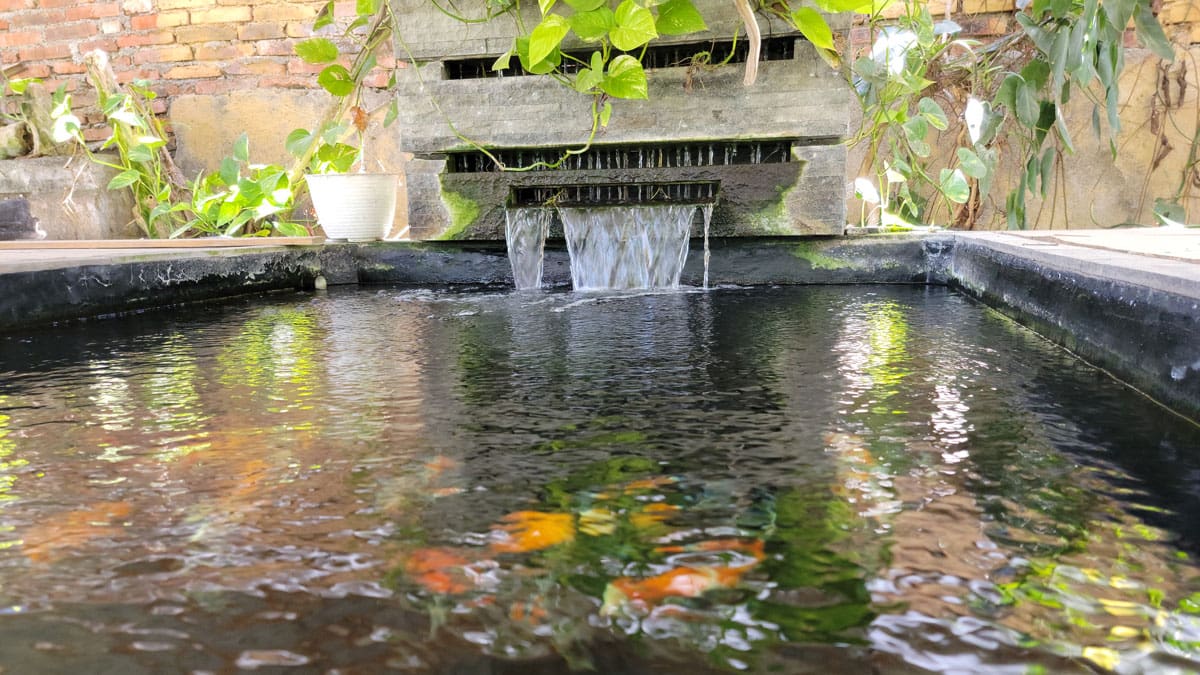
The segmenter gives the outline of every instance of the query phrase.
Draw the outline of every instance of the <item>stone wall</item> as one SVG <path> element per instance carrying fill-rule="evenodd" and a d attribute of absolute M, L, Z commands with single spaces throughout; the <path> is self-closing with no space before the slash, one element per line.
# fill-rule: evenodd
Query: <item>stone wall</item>
<path fill-rule="evenodd" d="M 254 130 L 250 146 L 256 157 L 275 162 L 285 159 L 280 140 L 293 127 L 311 124 L 320 105 L 314 68 L 293 55 L 293 43 L 310 35 L 311 22 L 324 0 L 95 0 L 0 0 L 0 66 L 15 67 L 14 75 L 44 77 L 52 88 L 64 83 L 91 124 L 98 121 L 93 95 L 83 81 L 81 55 L 94 48 L 108 51 L 120 79 L 149 78 L 160 97 L 154 104 L 160 114 L 168 111 L 178 133 L 181 162 L 189 171 L 213 167 L 243 128 Z M 1060 203 L 1052 219 L 1049 207 L 1042 209 L 1038 227 L 1110 224 L 1126 221 L 1146 222 L 1154 196 L 1169 193 L 1177 187 L 1195 116 L 1186 113 L 1196 108 L 1196 46 L 1185 53 L 1189 63 L 1187 95 L 1163 135 L 1149 133 L 1155 59 L 1131 52 L 1126 108 L 1131 117 L 1120 145 L 1127 150 L 1115 164 L 1105 156 L 1103 144 L 1077 164 L 1078 178 L 1069 177 L 1071 210 L 1065 217 Z M 937 16 L 947 14 L 963 25 L 969 35 L 985 39 L 1013 30 L 1014 0 L 936 0 L 928 5 Z M 1200 5 L 1193 0 L 1163 0 L 1158 14 L 1168 33 L 1182 48 L 1200 44 Z M 405 162 L 393 134 L 377 142 L 377 162 L 397 168 Z M 851 46 L 869 45 L 870 36 L 862 26 L 849 30 Z M 336 12 L 343 25 L 353 13 L 353 1 L 339 0 Z M 715 33 L 729 35 L 736 21 L 710 21 Z M 1173 149 L 1154 167 L 1154 157 L 1164 138 Z M 844 183 L 848 185 L 859 171 L 852 155 Z M 993 207 L 992 226 L 1003 227 L 1003 215 Z M 1092 194 L 1104 195 L 1108 202 L 1095 206 Z M 91 139 L 104 136 L 103 129 L 88 129 Z M 1090 111 L 1075 126 L 1090 127 Z M 858 214 L 858 204 L 851 200 L 848 213 Z M 383 85 L 385 74 L 372 84 Z M 396 62 L 385 56 L 384 66 Z"/>

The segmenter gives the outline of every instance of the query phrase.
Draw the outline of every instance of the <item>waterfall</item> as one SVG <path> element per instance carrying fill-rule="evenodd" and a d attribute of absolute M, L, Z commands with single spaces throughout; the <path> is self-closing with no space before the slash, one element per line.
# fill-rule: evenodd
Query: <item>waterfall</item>
<path fill-rule="evenodd" d="M 515 285 L 518 290 L 535 289 L 540 288 L 542 283 L 544 245 L 554 213 L 552 209 L 538 208 L 506 208 L 506 237 L 508 256 L 512 266 Z"/>
<path fill-rule="evenodd" d="M 559 209 L 571 261 L 571 275 L 575 290 L 660 288 L 677 288 L 687 254 L 691 225 L 696 205 L 665 205 L 660 206 L 604 207 L 564 207 Z"/>
<path fill-rule="evenodd" d="M 706 291 L 709 287 L 709 272 L 710 254 L 709 239 L 710 225 L 714 204 L 710 203 L 702 206 L 703 226 L 703 287 Z"/>

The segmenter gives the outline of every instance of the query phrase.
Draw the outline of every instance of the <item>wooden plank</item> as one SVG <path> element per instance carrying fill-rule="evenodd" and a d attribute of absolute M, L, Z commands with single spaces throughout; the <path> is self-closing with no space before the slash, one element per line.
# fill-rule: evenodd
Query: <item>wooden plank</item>
<path fill-rule="evenodd" d="M 0 241 L 0 250 L 24 250 L 57 249 L 89 250 L 102 249 L 179 249 L 253 247 L 274 246 L 302 246 L 322 244 L 325 240 L 321 235 L 311 237 L 268 237 L 246 238 L 202 238 L 178 240 L 163 239 L 115 240 L 63 240 L 41 241 Z"/>

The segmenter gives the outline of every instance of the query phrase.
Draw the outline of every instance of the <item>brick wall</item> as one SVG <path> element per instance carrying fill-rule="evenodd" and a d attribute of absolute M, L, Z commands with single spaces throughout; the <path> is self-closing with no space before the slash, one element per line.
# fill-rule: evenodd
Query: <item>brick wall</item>
<path fill-rule="evenodd" d="M 99 120 L 97 111 L 88 111 L 96 97 L 83 80 L 82 55 L 95 48 L 107 51 L 119 80 L 148 79 L 161 98 L 155 101 L 156 111 L 165 112 L 171 98 L 183 94 L 217 94 L 272 88 L 315 89 L 317 69 L 294 56 L 293 43 L 311 35 L 312 22 L 325 0 L 284 2 L 264 0 L 118 0 L 113 2 L 81 0 L 0 0 L 0 65 L 20 64 L 16 77 L 42 77 L 52 89 L 64 82 L 90 125 Z M 338 2 L 335 14 L 343 27 L 354 14 L 354 2 Z M 88 129 L 89 137 L 104 137 L 102 129 Z M 371 84 L 378 86 L 387 81 L 382 72 Z M 340 31 L 336 26 L 322 29 L 331 36 Z M 382 66 L 391 65 L 386 57 L 380 59 Z"/>

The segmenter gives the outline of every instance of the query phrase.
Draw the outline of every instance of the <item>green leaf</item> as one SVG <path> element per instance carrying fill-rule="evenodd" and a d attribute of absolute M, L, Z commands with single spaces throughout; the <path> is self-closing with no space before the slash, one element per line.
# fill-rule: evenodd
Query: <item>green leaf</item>
<path fill-rule="evenodd" d="M 590 68 L 581 68 L 575 77 L 574 88 L 581 93 L 588 92 L 594 88 L 600 86 L 604 79 L 603 71 Z"/>
<path fill-rule="evenodd" d="M 1056 36 L 1053 45 L 1050 58 L 1052 73 L 1052 96 L 1060 96 L 1063 89 L 1066 68 L 1069 62 L 1067 51 L 1070 44 L 1071 34 L 1066 30 L 1060 30 Z"/>
<path fill-rule="evenodd" d="M 607 127 L 612 115 L 613 108 L 611 102 L 606 101 L 600 113 L 599 117 L 600 125 L 603 127 Z"/>
<path fill-rule="evenodd" d="M 307 151 L 314 139 L 313 135 L 306 129 L 294 129 L 287 137 L 285 141 L 285 148 L 288 153 L 298 158 Z"/>
<path fill-rule="evenodd" d="M 36 78 L 22 78 L 18 79 L 13 79 L 8 81 L 9 88 L 15 95 L 23 95 L 30 84 L 36 83 L 42 81 Z"/>
<path fill-rule="evenodd" d="M 1035 90 L 1043 88 L 1049 79 L 1051 68 L 1046 61 L 1039 58 L 1031 61 L 1021 70 L 1021 76 L 1026 83 Z"/>
<path fill-rule="evenodd" d="M 533 74 L 546 74 L 552 72 L 558 67 L 561 62 L 561 54 L 560 50 L 556 49 L 544 60 L 535 64 L 529 60 L 529 38 L 522 37 L 516 39 L 517 50 L 517 54 L 524 70 Z"/>
<path fill-rule="evenodd" d="M 965 174 L 973 178 L 979 179 L 985 177 L 988 171 L 988 168 L 975 152 L 968 148 L 960 147 L 956 152 L 958 158 L 962 169 Z"/>
<path fill-rule="evenodd" d="M 815 0 L 815 4 L 821 11 L 829 13 L 854 12 L 870 14 L 877 4 L 881 10 L 883 5 L 888 4 L 881 2 L 877 3 L 870 0 Z"/>
<path fill-rule="evenodd" d="M 390 103 L 384 118 L 383 123 L 384 128 L 388 128 L 398 117 L 398 100 L 393 97 Z"/>
<path fill-rule="evenodd" d="M 313 31 L 319 30 L 333 23 L 335 1 L 329 0 L 318 13 L 313 24 Z"/>
<path fill-rule="evenodd" d="M 495 72 L 505 70 L 510 67 L 510 62 L 514 52 L 512 48 L 510 50 L 499 56 L 493 63 L 490 70 Z"/>
<path fill-rule="evenodd" d="M 130 186 L 136 183 L 140 180 L 141 176 L 140 172 L 135 169 L 128 169 L 119 173 L 110 180 L 107 186 L 107 190 L 114 190 Z"/>
<path fill-rule="evenodd" d="M 613 45 L 623 51 L 632 51 L 642 46 L 658 35 L 653 14 L 647 9 L 637 4 L 632 0 L 624 0 L 618 7 L 615 13 L 617 27 L 610 31 L 609 37 Z"/>
<path fill-rule="evenodd" d="M 323 69 L 318 76 L 318 84 L 332 95 L 339 97 L 347 96 L 354 91 L 356 84 L 348 70 L 339 64 L 333 64 Z"/>
<path fill-rule="evenodd" d="M 1134 15 L 1134 20 L 1139 40 L 1159 57 L 1168 62 L 1173 62 L 1175 57 L 1174 49 L 1166 36 L 1160 23 L 1154 15 L 1149 2 L 1140 2 Z"/>
<path fill-rule="evenodd" d="M 238 181 L 239 173 L 239 163 L 231 157 L 224 157 L 221 162 L 218 174 L 222 182 L 226 185 L 233 185 Z"/>
<path fill-rule="evenodd" d="M 1066 125 L 1064 114 L 1061 107 L 1056 106 L 1056 118 L 1055 123 L 1057 132 L 1060 139 L 1064 146 L 1068 151 L 1073 153 L 1075 150 L 1070 133 Z"/>
<path fill-rule="evenodd" d="M 377 9 L 375 0 L 356 0 L 356 15 L 360 17 L 373 15 Z"/>
<path fill-rule="evenodd" d="M 931 98 L 925 97 L 918 102 L 918 110 L 928 123 L 936 129 L 945 131 L 948 127 L 948 120 L 944 111 L 938 103 Z"/>
<path fill-rule="evenodd" d="M 304 237 L 309 236 L 308 231 L 302 226 L 298 224 L 284 221 L 276 221 L 273 225 L 276 232 L 282 236 L 287 237 Z"/>
<path fill-rule="evenodd" d="M 154 159 L 154 154 L 150 148 L 144 145 L 134 145 L 129 148 L 127 155 L 130 161 L 143 163 L 150 162 Z"/>
<path fill-rule="evenodd" d="M 613 59 L 601 84 L 601 90 L 616 98 L 631 99 L 648 99 L 648 83 L 641 63 L 635 58 L 626 54 L 622 54 Z"/>
<path fill-rule="evenodd" d="M 548 14 L 531 33 L 529 40 L 529 60 L 531 64 L 536 65 L 547 60 L 551 53 L 558 49 L 559 45 L 570 29 L 570 25 L 564 17 L 556 14 Z"/>
<path fill-rule="evenodd" d="M 298 56 L 307 63 L 317 64 L 334 62 L 338 57 L 339 51 L 335 44 L 327 38 L 321 37 L 313 37 L 297 43 L 294 48 Z"/>
<path fill-rule="evenodd" d="M 596 9 L 606 4 L 607 0 L 565 0 L 565 2 L 577 12 L 588 12 Z"/>
<path fill-rule="evenodd" d="M 810 42 L 816 47 L 824 49 L 835 49 L 832 32 L 824 17 L 819 12 L 809 7 L 800 7 L 791 14 L 791 18 L 797 28 L 804 36 Z"/>
<path fill-rule="evenodd" d="M 966 202 L 970 195 L 970 190 L 969 185 L 962 171 L 958 169 L 941 169 L 939 177 L 939 191 L 950 201 L 961 204 Z"/>
<path fill-rule="evenodd" d="M 654 24 L 659 35 L 681 35 L 708 30 L 702 16 L 690 0 L 669 0 L 658 7 L 658 18 Z"/>
<path fill-rule="evenodd" d="M 1023 125 L 1029 128 L 1035 128 L 1039 113 L 1039 104 L 1034 89 L 1027 83 L 1023 82 L 1016 90 L 1016 115 L 1019 122 Z"/>
<path fill-rule="evenodd" d="M 238 161 L 244 163 L 249 162 L 249 152 L 248 145 L 249 141 L 247 133 L 243 132 L 237 139 L 234 144 L 232 153 L 234 158 Z"/>
<path fill-rule="evenodd" d="M 538 0 L 538 4 L 540 11 L 543 16 L 552 8 L 556 1 L 557 0 Z"/>
<path fill-rule="evenodd" d="M 614 13 L 606 7 L 600 7 L 594 10 L 585 12 L 578 12 L 568 19 L 571 28 L 580 39 L 590 42 L 602 39 L 617 26 Z"/>
<path fill-rule="evenodd" d="M 1040 170 L 1041 180 L 1041 195 L 1044 199 L 1047 195 L 1048 186 L 1053 177 L 1053 173 L 1054 162 L 1056 155 L 1055 148 L 1051 146 L 1046 148 L 1041 160 Z"/>

